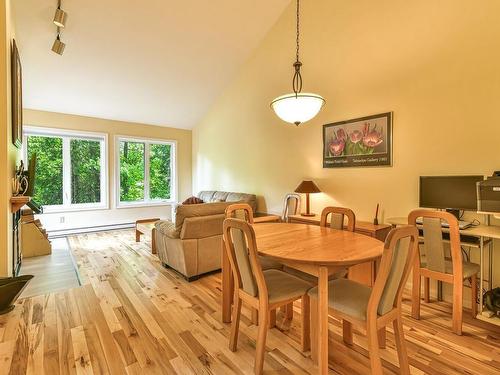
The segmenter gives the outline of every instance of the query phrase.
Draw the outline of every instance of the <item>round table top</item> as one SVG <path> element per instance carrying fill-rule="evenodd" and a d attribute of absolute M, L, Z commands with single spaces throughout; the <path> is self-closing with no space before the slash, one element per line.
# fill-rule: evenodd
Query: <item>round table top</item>
<path fill-rule="evenodd" d="M 262 223 L 253 225 L 256 237 L 258 251 L 260 255 L 271 257 L 278 260 L 310 264 L 330 266 L 349 266 L 374 260 L 382 256 L 384 243 L 372 237 L 343 230 L 337 230 L 313 225 L 282 223 Z"/>

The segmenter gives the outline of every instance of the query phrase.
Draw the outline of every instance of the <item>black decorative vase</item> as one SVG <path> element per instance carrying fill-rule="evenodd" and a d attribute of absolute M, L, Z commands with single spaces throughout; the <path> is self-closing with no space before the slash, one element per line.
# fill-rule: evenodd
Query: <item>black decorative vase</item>
<path fill-rule="evenodd" d="M 33 277 L 33 275 L 25 275 L 21 276 L 8 278 L 0 278 L 0 315 L 6 314 L 14 309 L 14 304 L 17 299 L 28 283 Z"/>

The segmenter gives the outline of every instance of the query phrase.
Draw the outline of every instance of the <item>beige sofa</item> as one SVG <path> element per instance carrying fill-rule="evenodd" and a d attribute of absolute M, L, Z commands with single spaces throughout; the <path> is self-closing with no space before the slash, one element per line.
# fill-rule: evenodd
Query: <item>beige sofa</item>
<path fill-rule="evenodd" d="M 227 206 L 235 202 L 244 202 L 250 204 L 256 211 L 256 196 L 252 194 L 236 193 L 216 191 L 202 191 L 197 196 L 205 202 L 201 204 L 179 205 L 174 209 L 172 221 L 162 220 L 156 223 L 156 244 L 159 259 L 163 265 L 172 268 L 182 274 L 190 281 L 197 278 L 203 274 L 220 269 L 221 265 L 222 235 L 222 228 L 224 217 L 224 212 Z"/>

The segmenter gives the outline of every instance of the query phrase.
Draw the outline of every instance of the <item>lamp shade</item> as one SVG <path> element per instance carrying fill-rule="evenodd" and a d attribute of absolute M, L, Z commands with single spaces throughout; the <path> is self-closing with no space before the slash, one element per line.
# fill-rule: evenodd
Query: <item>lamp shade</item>
<path fill-rule="evenodd" d="M 59 37 L 57 37 L 54 42 L 52 47 L 52 51 L 60 55 L 62 55 L 64 51 L 65 47 L 65 43 L 60 40 Z"/>
<path fill-rule="evenodd" d="M 325 101 L 320 95 L 309 93 L 292 93 L 278 97 L 271 102 L 271 107 L 279 118 L 286 122 L 298 125 L 310 120 L 316 116 L 324 105 Z"/>
<path fill-rule="evenodd" d="M 295 192 L 300 193 L 320 193 L 321 191 L 318 187 L 313 181 L 309 180 L 303 180 L 295 190 Z"/>

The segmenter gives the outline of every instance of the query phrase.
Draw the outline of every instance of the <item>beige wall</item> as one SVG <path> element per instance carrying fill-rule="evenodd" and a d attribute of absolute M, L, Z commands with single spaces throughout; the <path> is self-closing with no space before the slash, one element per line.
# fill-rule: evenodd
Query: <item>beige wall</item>
<path fill-rule="evenodd" d="M 169 218 L 171 213 L 170 205 L 135 208 L 115 208 L 115 143 L 114 136 L 119 135 L 156 138 L 177 141 L 177 164 L 178 200 L 182 200 L 191 195 L 192 183 L 191 170 L 192 166 L 191 151 L 191 131 L 178 129 L 94 118 L 33 110 L 24 110 L 24 126 L 35 126 L 104 133 L 108 134 L 108 189 L 110 210 L 102 210 L 56 213 L 41 215 L 42 222 L 48 230 L 78 228 L 91 226 L 128 223 L 133 222 L 137 219 L 154 217 Z M 64 224 L 60 223 L 60 217 L 64 217 Z"/>
<path fill-rule="evenodd" d="M 293 2 L 236 78 L 193 132 L 193 174 L 195 191 L 206 188 L 246 191 L 261 195 L 260 210 L 280 212 L 283 194 L 293 190 L 304 177 L 314 179 L 325 194 L 312 196 L 312 209 L 318 213 L 325 204 L 352 207 L 360 220 L 372 220 L 377 202 L 381 204 L 382 218 L 405 215 L 418 204 L 418 179 L 419 175 L 478 174 L 491 175 L 492 170 L 500 170 L 500 129 L 498 114 L 500 85 L 499 50 L 500 29 L 496 16 L 500 13 L 500 2 L 496 0 L 473 2 L 467 0 L 417 1 L 383 0 L 373 1 L 307 0 L 302 2 L 302 52 L 304 91 L 318 92 L 327 99 L 326 106 L 318 117 L 298 127 L 281 122 L 268 107 L 275 96 L 291 91 L 292 66 L 294 55 L 294 6 Z M 394 167 L 371 168 L 322 169 L 322 124 L 379 113 L 394 111 Z"/>
<path fill-rule="evenodd" d="M 9 200 L 12 195 L 11 190 L 11 179 L 20 154 L 18 149 L 12 144 L 11 129 L 11 66 L 10 62 L 11 56 L 11 46 L 12 40 L 15 36 L 15 30 L 11 15 L 10 0 L 0 1 L 0 181 L 3 181 L 0 185 L 0 228 L 0 277 L 10 275 L 12 271 L 12 217 Z"/>

